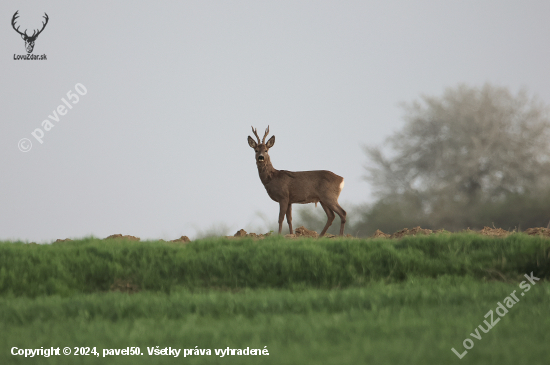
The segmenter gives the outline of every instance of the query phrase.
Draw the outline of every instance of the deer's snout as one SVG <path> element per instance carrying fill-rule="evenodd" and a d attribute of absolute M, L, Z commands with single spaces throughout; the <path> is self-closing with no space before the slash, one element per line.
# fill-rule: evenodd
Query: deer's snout
<path fill-rule="evenodd" d="M 259 155 L 258 157 L 258 161 L 264 161 L 264 156 L 263 155 Z"/>

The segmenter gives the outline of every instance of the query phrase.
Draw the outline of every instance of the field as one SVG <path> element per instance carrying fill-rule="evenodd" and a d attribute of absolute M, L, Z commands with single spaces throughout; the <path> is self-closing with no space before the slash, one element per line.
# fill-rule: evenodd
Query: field
<path fill-rule="evenodd" d="M 549 358 L 550 242 L 547 238 L 516 233 L 501 239 L 471 234 L 440 234 L 393 239 L 286 239 L 279 237 L 199 240 L 189 243 L 107 241 L 92 238 L 44 245 L 4 242 L 0 246 L 0 364 L 177 364 L 453 364 L 546 364 Z M 10 354 L 15 346 L 19 349 L 60 348 L 61 355 L 28 357 Z M 104 350 L 137 347 L 141 355 L 120 355 L 103 357 Z M 177 356 L 148 354 L 166 348 L 180 351 Z M 71 355 L 62 355 L 65 347 L 71 348 Z M 74 355 L 75 348 L 89 355 Z M 227 349 L 241 349 L 231 354 Z M 243 350 L 250 355 L 236 355 Z"/>

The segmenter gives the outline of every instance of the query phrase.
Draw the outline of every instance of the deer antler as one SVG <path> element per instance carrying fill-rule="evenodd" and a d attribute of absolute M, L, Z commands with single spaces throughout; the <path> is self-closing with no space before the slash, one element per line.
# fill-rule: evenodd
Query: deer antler
<path fill-rule="evenodd" d="M 37 32 L 37 30 L 34 30 L 32 35 L 30 36 L 26 33 L 26 29 L 24 33 L 23 33 L 19 31 L 20 26 L 19 25 L 16 29 L 15 25 L 16 19 L 19 18 L 18 11 L 16 11 L 16 12 L 12 18 L 12 27 L 13 27 L 15 31 L 29 39 L 35 39 L 44 29 L 48 22 L 49 18 L 46 12 L 44 17 L 43 15 L 43 18 L 45 18 L 45 22 L 42 22 L 43 26 L 42 29 Z"/>
<path fill-rule="evenodd" d="M 253 127 L 251 127 L 253 132 L 257 139 L 258 143 L 259 145 L 260 143 L 260 139 L 257 133 L 257 130 Z"/>
<path fill-rule="evenodd" d="M 49 18 L 46 12 L 44 17 L 43 15 L 43 18 L 45 18 L 45 22 L 42 22 L 43 26 L 41 30 L 36 33 L 36 30 L 34 31 L 32 36 L 30 37 L 37 37 L 44 29 L 48 22 Z M 34 34 L 35 32 L 36 34 L 36 35 Z"/>
<path fill-rule="evenodd" d="M 15 31 L 22 35 L 25 35 L 26 37 L 26 33 L 23 33 L 19 31 L 19 25 L 16 29 L 15 24 L 16 20 L 19 16 L 18 15 L 18 11 L 16 11 L 12 18 L 12 26 Z"/>
<path fill-rule="evenodd" d="M 265 143 L 265 139 L 267 136 L 269 132 L 269 124 L 265 132 L 265 134 L 263 138 L 262 143 Z"/>

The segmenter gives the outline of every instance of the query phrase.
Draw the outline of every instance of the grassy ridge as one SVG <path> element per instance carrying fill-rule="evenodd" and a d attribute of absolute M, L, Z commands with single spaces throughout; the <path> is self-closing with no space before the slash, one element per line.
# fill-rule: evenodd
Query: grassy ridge
<path fill-rule="evenodd" d="M 443 234 L 439 235 L 409 237 L 399 240 L 373 240 L 319 239 L 285 240 L 279 237 L 268 238 L 261 241 L 216 239 L 196 241 L 186 245 L 157 242 L 106 241 L 90 239 L 47 245 L 30 245 L 19 243 L 0 243 L 0 295 L 9 296 L 69 295 L 107 291 L 117 279 L 129 280 L 143 290 L 169 292 L 182 287 L 193 289 L 206 288 L 278 288 L 293 289 L 361 286 L 373 281 L 397 282 L 412 277 L 435 277 L 446 275 L 505 280 L 514 279 L 532 270 L 537 277 L 546 278 L 550 276 L 550 241 L 537 237 L 515 234 L 503 239 L 490 238 L 469 234 Z"/>

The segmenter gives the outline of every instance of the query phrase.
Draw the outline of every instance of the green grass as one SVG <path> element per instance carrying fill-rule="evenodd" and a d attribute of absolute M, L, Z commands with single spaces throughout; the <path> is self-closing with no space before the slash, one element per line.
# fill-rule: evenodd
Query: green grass
<path fill-rule="evenodd" d="M 321 239 L 285 240 L 276 236 L 257 242 L 251 239 L 233 240 L 220 239 L 196 241 L 186 245 L 156 242 L 103 241 L 95 239 L 48 245 L 35 245 L 0 243 L 0 295 L 26 296 L 51 295 L 70 295 L 108 290 L 116 279 L 129 280 L 143 290 L 169 292 L 178 288 L 279 288 L 283 289 L 310 288 L 340 288 L 361 286 L 373 281 L 399 282 L 413 276 L 436 277 L 443 275 L 470 276 L 489 279 L 515 279 L 532 270 L 536 276 L 545 278 L 550 275 L 550 241 L 542 238 L 516 234 L 504 239 L 493 239 L 476 235 L 443 235 L 406 238 L 401 240 L 341 240 Z"/>
<path fill-rule="evenodd" d="M 138 345 L 146 355 L 110 358 L 108 363 L 127 364 L 181 363 L 182 359 L 147 356 L 147 346 L 214 349 L 225 348 L 268 347 L 269 357 L 229 357 L 223 359 L 223 363 L 246 364 L 291 364 L 320 363 L 324 364 L 391 363 L 423 364 L 427 363 L 510 364 L 524 363 L 543 364 L 548 355 L 550 287 L 547 283 L 539 283 L 532 287 L 498 324 L 480 340 L 474 340 L 475 347 L 461 361 L 451 351 L 451 347 L 463 351 L 462 342 L 485 319 L 484 315 L 513 291 L 519 289 L 517 285 L 497 282 L 483 283 L 470 278 L 443 277 L 438 279 L 419 279 L 393 284 L 376 283 L 364 288 L 353 288 L 338 290 L 245 290 L 238 293 L 209 291 L 200 293 L 184 291 L 167 294 L 140 293 L 132 295 L 117 293 L 82 294 L 67 298 L 58 297 L 14 298 L 0 300 L 0 323 L 4 331 L 0 331 L 0 362 L 4 364 L 18 363 L 87 364 L 105 363 L 103 358 L 66 356 L 35 359 L 11 356 L 8 351 L 14 346 L 21 348 L 95 346 L 101 354 L 103 348 L 124 348 Z M 221 359 L 213 355 L 186 358 L 185 363 L 196 364 L 222 363 Z"/>
<path fill-rule="evenodd" d="M 502 239 L 455 234 L 390 240 L 285 240 L 275 237 L 261 241 L 243 240 L 203 240 L 184 245 L 156 242 L 102 241 L 93 239 L 42 246 L 0 242 L 0 364 L 214 364 L 523 364 L 546 364 L 548 359 L 550 291 L 548 282 L 550 245 L 548 240 L 518 234 Z M 20 348 L 94 346 L 101 356 L 61 356 L 26 358 L 9 354 L 13 346 Z M 481 341 L 469 336 L 485 320 L 484 315 L 515 290 L 520 299 L 490 332 L 481 334 Z M 147 346 L 212 349 L 212 356 L 167 357 L 147 355 Z M 268 348 L 270 356 L 216 356 L 213 349 L 228 348 Z M 134 294 L 110 292 L 109 288 L 116 279 L 128 279 L 143 290 Z M 124 348 L 137 345 L 145 355 L 101 357 L 103 348 Z M 530 271 L 542 279 L 521 297 L 518 285 Z M 474 346 L 461 361 L 451 350 L 464 351 L 462 343 L 465 338 L 473 339 Z"/>

